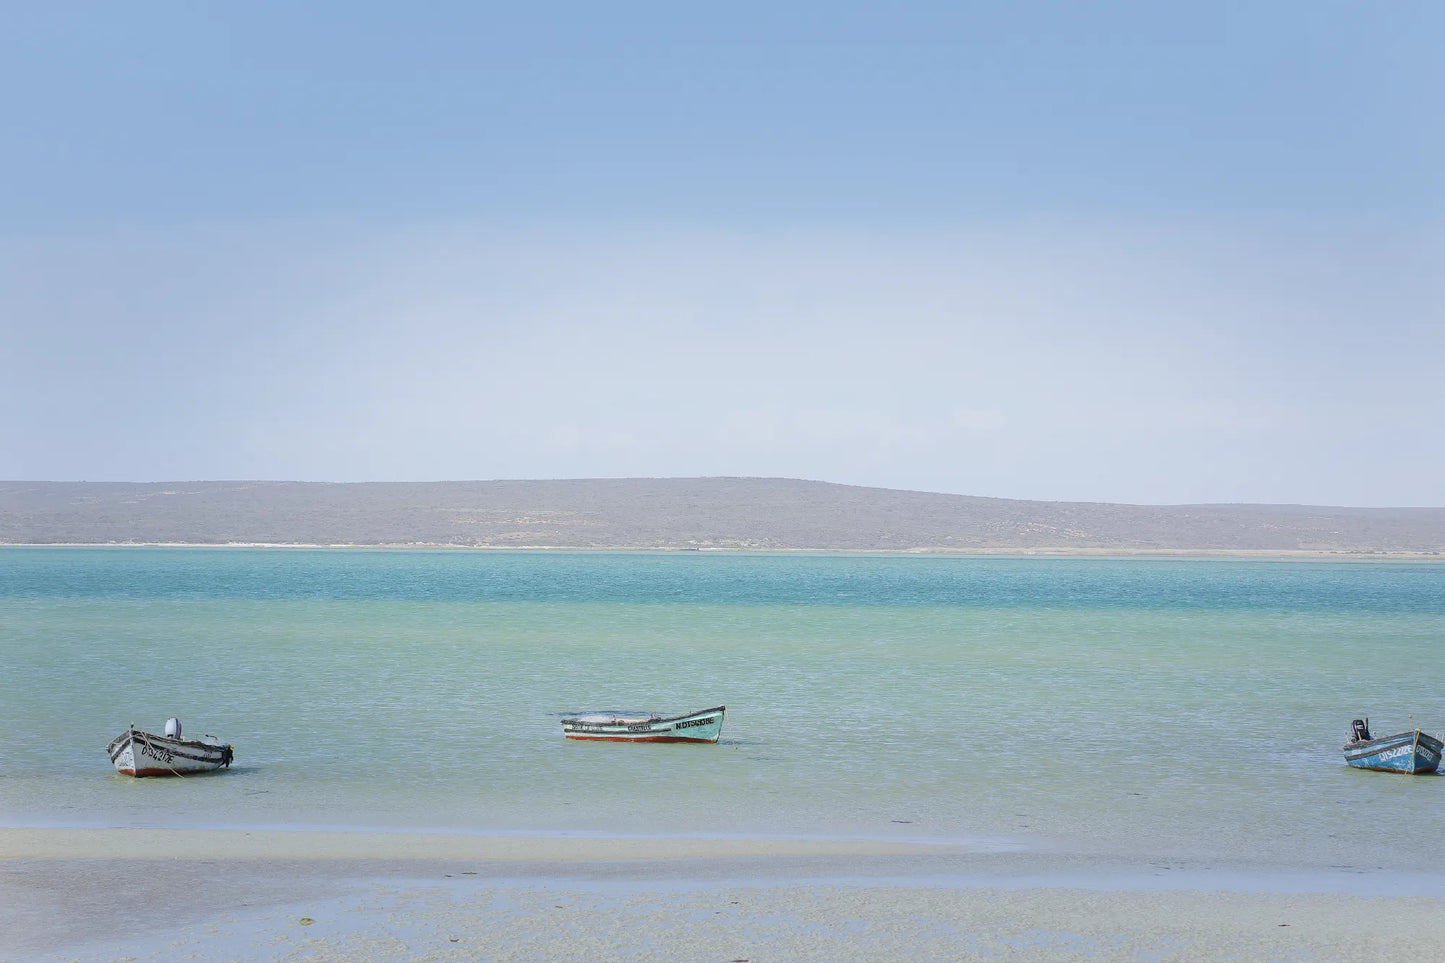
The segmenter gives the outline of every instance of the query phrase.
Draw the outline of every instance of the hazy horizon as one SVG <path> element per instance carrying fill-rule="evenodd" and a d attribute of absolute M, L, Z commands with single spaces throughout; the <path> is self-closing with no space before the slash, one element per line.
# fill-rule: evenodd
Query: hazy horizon
<path fill-rule="evenodd" d="M 1352 505 L 1294 502 L 1112 502 L 1071 499 L 1025 499 L 960 492 L 863 485 L 819 479 L 766 476 L 715 475 L 711 476 L 604 476 L 564 478 L 423 479 L 410 481 L 383 479 L 356 481 L 321 479 L 243 478 L 226 478 L 114 479 L 110 480 L 78 479 L 0 479 L 0 485 L 129 485 L 133 486 L 238 484 L 245 485 L 408 485 L 529 484 L 608 482 L 690 482 L 731 481 L 801 483 L 864 489 L 905 494 L 956 496 L 1006 502 L 1037 502 L 1047 504 L 1093 504 L 1124 507 L 1162 508 L 1211 507 L 1357 509 L 1405 510 L 1445 508 L 1445 498 L 1433 504 L 1405 505 Z"/>
<path fill-rule="evenodd" d="M 1437 505 L 1445 455 L 1432 427 L 1445 422 L 1441 186 L 1445 142 L 1431 95 L 1445 77 L 1435 46 L 1445 11 L 1414 2 L 1383 8 L 1289 2 L 1262 9 L 1173 10 L 1138 4 L 739 5 L 710 10 L 446 4 L 419 13 L 378 5 L 19 8 L 0 46 L 8 107 L 0 169 L 13 189 L 0 199 L 0 478 L 63 480 L 259 479 L 345 482 L 480 479 L 757 477 L 1014 499 L 1148 505 L 1279 504 L 1393 507 Z"/>

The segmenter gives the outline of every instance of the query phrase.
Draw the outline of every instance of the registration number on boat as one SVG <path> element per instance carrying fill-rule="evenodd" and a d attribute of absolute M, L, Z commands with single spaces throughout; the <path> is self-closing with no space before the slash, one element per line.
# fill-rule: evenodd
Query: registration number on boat
<path fill-rule="evenodd" d="M 174 756 L 172 752 L 166 749 L 146 744 L 142 744 L 141 749 L 143 754 L 163 763 L 169 764 L 174 761 Z"/>
<path fill-rule="evenodd" d="M 1406 745 L 1387 750 L 1380 753 L 1377 758 L 1382 761 L 1389 760 L 1410 755 L 1414 747 Z M 1428 753 L 1428 749 L 1421 747 L 1421 752 Z"/>

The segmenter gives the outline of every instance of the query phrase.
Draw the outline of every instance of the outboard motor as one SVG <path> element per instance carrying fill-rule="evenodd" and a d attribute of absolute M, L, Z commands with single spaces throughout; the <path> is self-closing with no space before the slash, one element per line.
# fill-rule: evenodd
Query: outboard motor
<path fill-rule="evenodd" d="M 182 727 L 179 719 L 174 717 L 166 720 L 164 733 L 166 737 L 180 739 L 181 737 Z"/>
<path fill-rule="evenodd" d="M 1358 742 L 1369 741 L 1371 737 L 1368 726 L 1368 719 L 1354 719 L 1352 722 L 1353 740 Z"/>

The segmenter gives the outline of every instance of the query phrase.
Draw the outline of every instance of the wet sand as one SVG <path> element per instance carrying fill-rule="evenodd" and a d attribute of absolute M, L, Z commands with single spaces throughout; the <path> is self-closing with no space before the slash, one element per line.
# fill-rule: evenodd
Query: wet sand
<path fill-rule="evenodd" d="M 831 840 L 475 836 L 376 833 L 0 829 L 0 961 L 439 960 L 901 961 L 906 960 L 1366 960 L 1432 958 L 1438 948 L 1429 921 L 1445 909 L 1445 878 L 1435 875 L 1273 871 L 1161 861 L 1142 863 L 988 847 Z"/>

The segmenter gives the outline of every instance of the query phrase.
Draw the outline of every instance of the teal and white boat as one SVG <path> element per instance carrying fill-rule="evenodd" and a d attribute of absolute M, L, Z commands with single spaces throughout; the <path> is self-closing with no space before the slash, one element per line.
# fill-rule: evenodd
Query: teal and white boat
<path fill-rule="evenodd" d="M 726 706 L 718 706 L 682 715 L 666 717 L 653 713 L 632 713 L 605 711 L 582 712 L 566 715 L 561 720 L 565 737 L 569 739 L 604 741 L 715 743 L 719 740 Z"/>

